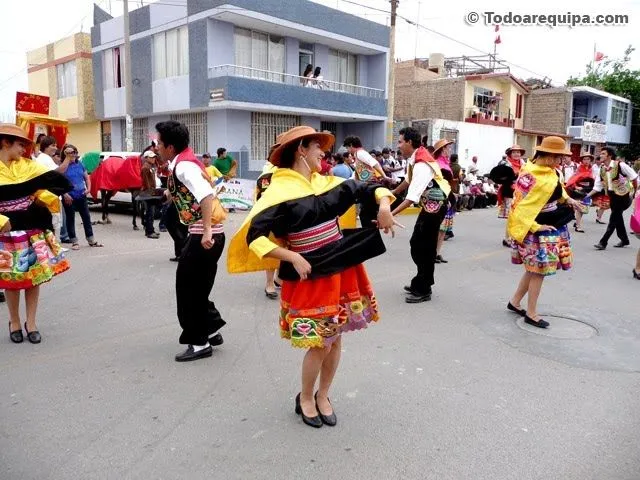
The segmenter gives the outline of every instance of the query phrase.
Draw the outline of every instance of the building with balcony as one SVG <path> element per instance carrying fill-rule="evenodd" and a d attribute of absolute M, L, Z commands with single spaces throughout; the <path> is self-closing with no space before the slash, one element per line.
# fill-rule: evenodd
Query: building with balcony
<path fill-rule="evenodd" d="M 27 51 L 28 75 L 28 88 L 31 93 L 50 97 L 50 115 L 68 120 L 69 126 L 67 141 L 73 144 L 82 152 L 101 149 L 100 124 L 95 117 L 91 44 L 91 36 L 86 33 L 78 33 L 31 51 Z"/>
<path fill-rule="evenodd" d="M 624 145 L 630 142 L 632 115 L 632 105 L 630 100 L 590 87 L 578 86 L 533 90 L 526 101 L 527 114 L 525 118 L 525 128 L 534 130 L 543 128 L 551 133 L 565 136 L 570 143 L 573 156 L 578 159 L 581 149 L 595 152 L 605 145 Z"/>
<path fill-rule="evenodd" d="M 186 0 L 184 4 L 154 3 L 130 12 L 134 133 L 134 149 L 139 150 L 148 144 L 157 122 L 170 119 L 182 120 L 190 129 L 193 149 L 199 154 L 223 146 L 239 161 L 241 177 L 254 178 L 261 170 L 277 134 L 291 127 L 302 124 L 334 132 L 339 143 L 347 135 L 359 135 L 368 147 L 384 145 L 388 68 L 388 27 L 305 0 Z M 125 90 L 123 71 L 123 17 L 113 18 L 95 6 L 92 46 L 97 114 L 103 121 L 103 150 L 123 149 L 124 132 Z M 311 80 L 302 76 L 307 65 L 322 67 L 322 79 Z"/>
<path fill-rule="evenodd" d="M 524 125 L 524 99 L 529 91 L 526 85 L 503 68 L 494 58 L 446 58 L 440 54 L 433 54 L 426 60 L 416 60 L 410 69 L 405 61 L 396 63 L 395 113 L 396 129 L 408 124 L 419 125 L 422 133 L 428 135 L 432 143 L 441 138 L 455 139 L 454 148 L 463 166 L 470 164 L 472 156 L 477 156 L 480 168 L 487 171 L 500 160 L 506 148 L 514 143 L 516 129 L 522 129 Z"/>

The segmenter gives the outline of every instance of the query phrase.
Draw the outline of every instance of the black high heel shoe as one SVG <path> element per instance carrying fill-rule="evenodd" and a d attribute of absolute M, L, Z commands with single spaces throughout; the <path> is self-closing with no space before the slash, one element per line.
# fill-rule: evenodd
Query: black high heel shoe
<path fill-rule="evenodd" d="M 41 336 L 39 332 L 40 331 L 34 330 L 36 331 L 29 332 L 27 328 L 26 322 L 25 321 L 24 327 L 26 334 L 27 332 L 27 337 L 30 343 L 34 344 L 38 344 L 41 343 Z"/>
<path fill-rule="evenodd" d="M 22 343 L 24 340 L 22 329 L 18 329 L 20 330 L 12 331 L 10 330 L 10 338 L 13 343 Z M 12 329 L 11 328 L 11 324 L 9 321 L 9 329 Z"/>
<path fill-rule="evenodd" d="M 640 280 L 640 273 L 639 273 L 634 269 L 632 270 L 633 276 L 635 279 Z"/>
<path fill-rule="evenodd" d="M 323 423 L 320 416 L 311 417 L 307 417 L 303 412 L 300 403 L 300 392 L 296 397 L 295 413 L 302 416 L 303 422 L 308 425 L 315 428 L 321 428 L 323 425 Z"/>
<path fill-rule="evenodd" d="M 318 407 L 317 402 L 317 391 L 314 396 L 314 398 L 316 402 L 316 409 L 318 410 L 320 419 L 321 419 L 322 423 L 329 426 L 335 426 L 337 423 L 337 418 L 334 412 L 327 416 L 323 415 Z M 327 399 L 331 405 L 331 401 L 327 398 Z"/>

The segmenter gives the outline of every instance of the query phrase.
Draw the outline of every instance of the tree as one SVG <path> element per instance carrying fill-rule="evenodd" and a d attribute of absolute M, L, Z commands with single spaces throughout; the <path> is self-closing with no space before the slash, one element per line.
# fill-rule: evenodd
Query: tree
<path fill-rule="evenodd" d="M 640 70 L 631 70 L 628 66 L 631 54 L 636 50 L 630 45 L 625 51 L 622 59 L 608 59 L 596 64 L 592 62 L 586 66 L 586 74 L 582 78 L 571 77 L 567 82 L 567 86 L 590 86 L 631 100 L 632 116 L 631 137 L 629 145 L 620 148 L 619 154 L 631 162 L 640 156 Z"/>

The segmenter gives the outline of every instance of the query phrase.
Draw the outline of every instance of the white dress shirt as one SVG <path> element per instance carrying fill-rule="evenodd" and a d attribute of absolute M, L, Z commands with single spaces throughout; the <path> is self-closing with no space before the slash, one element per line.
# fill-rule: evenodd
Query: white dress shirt
<path fill-rule="evenodd" d="M 434 178 L 434 172 L 431 166 L 424 162 L 415 163 L 415 151 L 408 162 L 408 163 L 413 165 L 411 182 L 405 199 L 409 200 L 413 203 L 418 203 L 422 195 Z"/>
<path fill-rule="evenodd" d="M 628 165 L 622 162 L 619 162 L 618 166 L 620 176 L 625 177 L 627 180 L 632 181 L 638 178 L 638 174 Z M 595 178 L 594 190 L 598 191 L 602 191 L 605 187 L 604 183 L 599 171 Z M 606 172 L 607 191 L 613 191 L 613 180 L 611 177 L 611 172 L 610 170 Z"/>

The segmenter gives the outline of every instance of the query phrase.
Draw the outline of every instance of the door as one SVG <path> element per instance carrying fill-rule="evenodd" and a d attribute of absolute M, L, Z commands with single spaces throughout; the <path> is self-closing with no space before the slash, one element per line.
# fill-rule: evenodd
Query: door
<path fill-rule="evenodd" d="M 314 66 L 314 56 L 313 52 L 306 50 L 301 49 L 299 53 L 299 76 L 303 76 L 305 70 L 308 64 Z"/>

